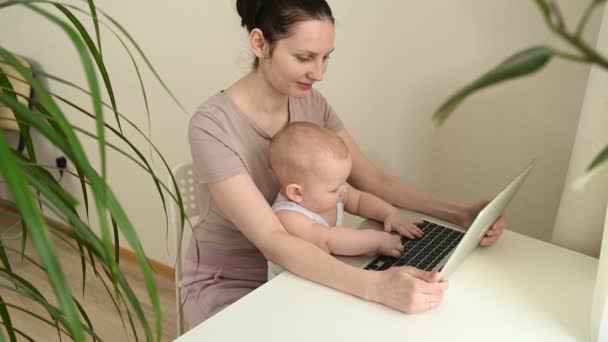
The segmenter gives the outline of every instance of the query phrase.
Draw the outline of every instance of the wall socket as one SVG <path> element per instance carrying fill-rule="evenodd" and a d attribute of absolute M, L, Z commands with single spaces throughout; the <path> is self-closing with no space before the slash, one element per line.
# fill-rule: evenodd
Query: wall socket
<path fill-rule="evenodd" d="M 68 165 L 67 158 L 64 156 L 60 156 L 55 159 L 55 164 L 58 169 L 59 167 L 58 173 L 51 172 L 55 177 L 59 176 L 60 178 L 64 175 L 64 170 L 66 170 Z M 12 201 L 14 201 L 14 196 L 10 192 L 7 184 L 2 176 L 0 176 L 0 198 Z"/>

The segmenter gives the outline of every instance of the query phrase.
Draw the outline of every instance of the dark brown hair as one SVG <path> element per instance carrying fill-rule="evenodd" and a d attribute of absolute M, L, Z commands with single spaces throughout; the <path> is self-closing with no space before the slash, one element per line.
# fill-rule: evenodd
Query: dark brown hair
<path fill-rule="evenodd" d="M 328 20 L 335 24 L 335 20 L 330 7 L 325 0 L 236 0 L 237 11 L 241 18 L 241 26 L 246 28 L 249 33 L 256 28 L 261 30 L 270 47 L 270 53 L 272 54 L 273 48 L 277 41 L 291 35 L 294 27 L 297 23 L 309 20 Z M 256 57 L 253 65 L 254 69 L 258 67 L 259 61 Z"/>

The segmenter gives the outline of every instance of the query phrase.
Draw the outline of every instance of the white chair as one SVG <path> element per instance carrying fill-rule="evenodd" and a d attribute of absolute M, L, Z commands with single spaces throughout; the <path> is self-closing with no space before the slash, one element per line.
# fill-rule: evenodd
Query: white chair
<path fill-rule="evenodd" d="M 187 223 L 184 226 L 184 234 L 187 239 L 182 239 L 181 222 L 179 206 L 171 199 L 169 200 L 171 220 L 175 234 L 175 247 L 176 253 L 175 276 L 176 312 L 177 320 L 177 337 L 184 333 L 185 327 L 181 308 L 182 304 L 181 292 L 182 266 L 182 249 L 187 247 L 190 236 L 190 228 Z M 193 167 L 191 163 L 184 163 L 175 167 L 172 171 L 182 197 L 185 215 L 188 219 L 199 215 L 198 194 L 197 184 L 195 180 Z M 169 176 L 169 184 L 174 192 L 173 183 Z"/>

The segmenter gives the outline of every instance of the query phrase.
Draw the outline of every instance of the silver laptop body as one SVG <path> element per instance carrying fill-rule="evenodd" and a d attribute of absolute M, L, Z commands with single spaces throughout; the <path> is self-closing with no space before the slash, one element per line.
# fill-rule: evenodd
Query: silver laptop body
<path fill-rule="evenodd" d="M 473 252 L 492 225 L 499 217 L 529 175 L 535 164 L 535 160 L 532 160 L 529 165 L 514 178 L 499 194 L 495 196 L 477 216 L 469 228 L 465 230 L 454 225 L 445 223 L 431 218 L 426 220 L 429 224 L 441 226 L 452 232 L 451 234 L 460 235 L 457 241 L 452 243 L 456 244 L 450 252 L 441 258 L 439 262 L 434 262 L 435 266 L 426 270 L 439 271 L 443 279 L 447 279 L 462 262 Z M 391 259 L 390 257 L 378 257 L 370 261 L 369 257 L 365 257 L 363 260 L 356 258 L 347 262 L 354 265 L 357 264 L 361 265 L 367 269 L 377 261 Z M 405 256 L 408 252 L 406 244 Z M 402 266 L 396 264 L 393 266 Z"/>
<path fill-rule="evenodd" d="M 439 270 L 442 278 L 447 279 L 454 271 L 471 253 L 479 244 L 482 239 L 495 221 L 498 219 L 526 179 L 535 165 L 534 159 L 526 168 L 497 195 L 494 198 L 485 208 L 481 210 L 454 250 L 438 264 L 434 270 Z"/>

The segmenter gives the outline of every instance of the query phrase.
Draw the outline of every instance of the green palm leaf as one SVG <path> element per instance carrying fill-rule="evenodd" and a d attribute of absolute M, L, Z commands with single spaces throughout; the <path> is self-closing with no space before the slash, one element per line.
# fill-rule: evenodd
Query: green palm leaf
<path fill-rule="evenodd" d="M 41 117 L 38 116 L 31 112 L 21 104 L 15 101 L 11 98 L 1 93 L 0 94 L 0 100 L 12 108 L 16 114 L 27 120 L 41 133 L 50 141 L 63 150 L 70 159 L 75 160 L 77 159 L 73 155 L 73 151 L 71 151 L 65 141 L 52 129 L 50 125 L 44 123 Z M 72 209 L 66 207 L 62 207 L 62 215 L 71 215 L 77 218 Z M 85 228 L 81 231 L 90 234 L 89 239 L 97 241 L 97 237 L 92 233 L 88 227 L 84 226 Z M 110 253 L 106 253 L 109 257 L 104 258 L 105 264 L 109 266 L 113 265 L 113 260 Z M 136 298 L 131 300 L 131 305 L 138 305 Z M 118 281 L 116 277 L 112 277 L 112 281 Z M 38 188 L 39 191 L 45 191 L 45 188 Z M 52 196 L 52 193 L 46 193 L 46 196 Z M 58 205 L 62 201 L 57 201 L 54 205 Z M 52 275 L 50 270 L 48 275 Z M 65 291 L 66 287 L 61 288 Z M 100 180 L 98 177 L 97 179 L 98 183 Z M 113 272 L 114 276 L 117 272 Z M 142 324 L 146 325 L 148 322 Z"/>
<path fill-rule="evenodd" d="M 80 254 L 81 260 L 86 263 L 89 263 L 93 269 L 96 277 L 102 284 L 114 306 L 123 326 L 125 333 L 127 332 L 122 313 L 113 293 L 108 286 L 106 282 L 95 266 L 94 257 L 88 242 L 77 234 L 72 230 L 69 230 L 51 221 L 46 223 L 53 228 L 52 232 L 56 238 L 57 238 Z M 21 255 L 44 272 L 46 272 L 43 267 L 32 259 L 11 247 L 6 249 Z M 0 203 L 6 207 L 13 209 L 17 207 L 11 202 L 0 199 Z M 72 240 L 76 241 L 79 247 L 77 248 L 72 245 L 64 236 L 68 237 Z M 119 291 L 117 294 L 118 299 L 124 304 L 127 305 Z M 89 323 L 88 318 L 80 309 L 80 305 L 77 301 L 76 303 L 79 307 L 79 311 L 83 314 L 83 318 Z M 81 246 L 85 246 L 90 259 L 86 259 L 86 256 Z M 110 275 L 104 267 L 105 274 L 109 279 Z M 132 324 L 133 333 L 137 336 L 137 332 Z M 90 323 L 88 324 L 91 330 L 93 330 Z M 130 310 L 126 311 L 130 316 Z"/>
<path fill-rule="evenodd" d="M 573 185 L 574 189 L 579 190 L 583 189 L 597 174 L 608 169 L 608 146 L 605 146 L 601 152 L 597 155 L 586 169 L 584 175 L 575 181 Z"/>
<path fill-rule="evenodd" d="M 12 273 L 12 270 L 6 253 L 5 248 L 1 240 L 0 241 L 0 260 L 5 269 L 10 273 Z"/>
<path fill-rule="evenodd" d="M 75 301 L 76 304 L 79 311 L 81 315 L 85 321 L 89 330 L 94 333 L 93 326 L 91 321 L 86 312 L 82 306 L 78 301 Z M 100 341 L 100 338 L 96 335 L 95 334 L 93 335 L 94 341 Z"/>
<path fill-rule="evenodd" d="M 113 127 L 106 124 L 106 128 L 110 130 L 122 140 L 130 146 L 131 148 L 146 165 L 145 171 L 151 174 L 156 184 L 162 202 L 165 215 L 166 237 L 168 233 L 168 218 L 165 200 L 162 191 L 160 191 L 158 183 L 158 178 L 148 162 L 145 158 L 121 132 L 117 132 Z M 125 116 L 119 112 L 114 113 L 126 122 L 140 134 L 161 159 L 166 169 L 170 175 L 173 184 L 173 188 L 177 189 L 177 184 L 169 166 L 166 160 L 155 145 L 152 142 L 134 123 Z M 42 71 L 36 70 L 36 74 L 53 80 L 61 83 L 78 90 L 86 94 L 91 95 L 87 90 L 73 83 L 59 77 L 46 73 Z M 188 222 L 183 209 L 183 203 L 180 192 L 176 192 L 177 197 L 171 196 L 180 209 L 180 214 L 181 230 L 183 230 L 185 222 Z M 95 116 L 72 102 L 56 94 L 49 92 L 52 96 L 57 98 L 71 107 L 92 118 L 95 118 Z M 88 215 L 88 205 L 86 192 L 86 188 L 81 180 L 83 195 Z M 36 108 L 48 116 L 51 116 L 41 104 L 34 102 Z M 113 109 L 107 104 L 102 101 L 102 105 L 109 109 Z M 164 187 L 171 195 L 171 191 L 165 186 Z M 122 154 L 128 157 L 128 154 L 124 153 Z"/>
<path fill-rule="evenodd" d="M 96 7 L 93 0 L 88 0 L 89 9 L 91 13 L 91 16 L 93 21 L 97 42 L 97 48 L 101 56 L 102 51 L 101 44 L 101 38 L 100 34 L 99 25 L 96 9 Z"/>
<path fill-rule="evenodd" d="M 149 105 L 144 83 L 137 63 L 130 49 L 121 37 L 108 25 L 102 21 L 97 20 L 97 12 L 93 10 L 89 13 L 74 5 L 55 1 L 41 0 L 23 0 L 19 1 L 10 1 L 4 4 L 7 6 L 22 3 L 43 3 L 66 7 L 86 15 L 92 16 L 95 24 L 98 42 L 98 46 L 102 46 L 99 39 L 98 24 L 100 23 L 113 34 L 116 39 L 121 43 L 128 55 L 132 63 L 138 79 L 144 103 L 147 118 L 148 128 L 148 137 L 151 137 L 151 119 Z M 160 83 L 162 83 L 165 90 L 169 91 L 169 90 L 159 77 L 155 70 L 152 70 Z M 183 106 L 172 94 L 170 94 L 176 103 L 186 112 Z M 143 58 L 148 62 L 148 66 L 153 66 L 149 62 L 141 49 L 138 49 Z M 115 114 L 117 113 L 116 106 L 114 102 L 112 108 Z M 89 34 L 84 31 L 83 38 L 87 41 L 86 35 Z M 122 131 L 119 119 L 117 117 L 117 121 L 120 129 Z M 136 45 L 135 41 L 131 37 L 131 42 Z M 95 55 L 94 49 L 91 48 L 91 53 Z M 101 51 L 98 52 L 102 62 Z M 87 43 L 88 47 L 92 45 L 92 43 Z M 99 71 L 103 74 L 101 66 Z M 109 89 L 110 96 L 112 96 L 111 90 Z M 89 1 L 90 6 L 93 1 Z M 107 84 L 110 84 L 108 79 Z M 0 3 L 0 9 L 2 6 Z M 106 78 L 104 78 L 105 83 Z"/>
<path fill-rule="evenodd" d="M 55 327 L 56 327 L 56 323 L 49 320 L 45 318 L 30 310 L 26 309 L 21 306 L 9 303 L 5 303 L 7 307 L 16 310 L 26 313 L 30 316 L 35 318 L 40 321 L 45 323 L 50 326 Z M 70 335 L 68 334 L 70 333 L 63 329 L 59 328 L 61 332 L 67 335 Z"/>
<path fill-rule="evenodd" d="M 84 41 L 89 51 L 93 57 L 104 82 L 114 112 L 117 112 L 117 107 L 115 97 L 108 73 L 100 53 L 97 49 L 90 36 L 80 21 L 65 7 L 59 4 L 55 4 L 55 7 L 59 9 L 72 23 Z M 122 131 L 121 124 L 118 116 L 115 115 L 116 120 L 120 131 Z M 96 29 L 98 33 L 98 23 Z M 95 21 L 97 23 L 96 18 Z"/>
<path fill-rule="evenodd" d="M 3 322 L 11 342 L 17 342 L 16 337 L 12 323 L 9 313 L 7 309 L 7 306 L 2 297 L 1 295 L 0 297 L 0 318 L 2 318 L 2 322 Z"/>
<path fill-rule="evenodd" d="M 156 326 L 157 340 L 160 341 L 162 334 L 162 318 L 159 298 L 155 280 L 154 279 L 152 269 L 145 255 L 134 228 L 123 209 L 118 202 L 109 188 L 107 189 L 108 205 L 112 212 L 112 214 L 122 228 L 122 232 L 137 256 L 138 261 L 142 270 L 151 303 L 156 316 Z"/>
<path fill-rule="evenodd" d="M 45 125 L 38 125 L 37 130 L 44 129 L 46 132 L 45 137 L 50 140 L 64 152 L 77 167 L 81 168 L 83 173 L 91 182 L 99 219 L 104 245 L 109 253 L 112 249 L 112 242 L 106 215 L 105 192 L 105 179 L 100 178 L 90 164 L 79 141 L 67 120 L 57 105 L 48 93 L 32 75 L 30 71 L 24 67 L 13 57 L 11 53 L 0 47 L 0 54 L 8 63 L 12 65 L 23 75 L 36 91 L 45 107 L 53 117 L 61 132 L 59 134 Z M 66 32 L 70 32 L 69 36 L 73 39 L 74 44 L 78 46 L 88 79 L 92 90 L 93 98 L 99 99 L 99 89 L 89 56 L 87 55 L 83 44 L 78 40 L 78 36 L 70 27 L 63 23 Z M 29 111 L 21 105 L 4 96 L 5 100 L 17 115 L 19 114 L 28 116 L 27 120 L 33 124 L 41 120 L 34 115 L 27 115 Z M 102 115 L 100 110 L 96 112 L 98 132 L 101 132 L 100 142 L 104 142 L 100 147 L 105 157 L 105 142 Z M 61 23 L 57 18 L 40 9 L 35 10 Z M 109 265 L 112 273 L 116 272 L 116 262 L 112 259 Z M 93 99 L 93 107 L 101 106 L 101 102 Z M 12 107 L 9 102 L 13 102 Z"/>
<path fill-rule="evenodd" d="M 59 184 L 48 171 L 36 164 L 32 164 L 30 161 L 19 155 L 15 155 L 19 164 L 23 169 L 26 175 L 33 181 L 39 182 L 43 183 L 57 195 L 73 212 L 77 214 L 76 207 L 78 205 L 78 201 Z"/>
<path fill-rule="evenodd" d="M 181 194 L 172 192 L 157 176 L 150 164 L 143 155 L 123 134 L 120 118 L 128 122 L 149 142 L 151 158 L 153 150 L 157 152 L 169 172 L 170 166 L 143 132 L 118 112 L 111 82 L 101 52 L 100 24 L 106 26 L 124 46 L 136 70 L 145 104 L 149 128 L 151 120 L 145 88 L 135 59 L 127 45 L 117 33 L 99 19 L 98 13 L 113 24 L 137 51 L 164 89 L 185 112 L 183 107 L 168 88 L 134 39 L 112 18 L 97 8 L 92 0 L 87 0 L 90 14 L 72 5 L 51 1 L 22 0 L 0 2 L 0 8 L 20 4 L 49 20 L 63 30 L 76 48 L 87 80 L 92 112 L 80 111 L 95 120 L 96 134 L 92 134 L 70 124 L 56 102 L 56 97 L 44 89 L 31 70 L 23 66 L 12 53 L 0 46 L 0 60 L 16 69 L 32 87 L 41 101 L 33 102 L 39 112 L 35 112 L 18 102 L 6 75 L 0 72 L 0 102 L 13 110 L 17 122 L 20 126 L 28 151 L 27 157 L 15 154 L 4 140 L 0 141 L 0 170 L 13 194 L 17 194 L 15 203 L 23 219 L 23 235 L 21 257 L 25 257 L 24 249 L 27 236 L 31 237 L 35 247 L 39 252 L 57 299 L 57 307 L 52 305 L 26 280 L 12 273 L 4 247 L 0 244 L 1 276 L 9 279 L 19 287 L 21 293 L 42 305 L 55 321 L 58 331 L 62 331 L 59 323 L 71 338 L 81 341 L 86 333 L 97 340 L 92 324 L 81 305 L 71 296 L 55 254 L 53 242 L 49 240 L 49 228 L 41 213 L 44 206 L 73 227 L 74 231 L 65 231 L 53 225 L 53 235 L 63 234 L 80 256 L 83 280 L 83 295 L 86 278 L 86 263 L 90 263 L 97 278 L 103 278 L 95 267 L 96 258 L 103 272 L 114 286 L 114 292 L 125 305 L 128 321 L 137 340 L 137 333 L 131 313 L 132 309 L 142 326 L 147 340 L 154 340 L 149 324 L 138 299 L 117 264 L 119 244 L 119 229 L 137 256 L 156 318 L 156 340 L 160 340 L 162 332 L 161 310 L 153 274 L 133 225 L 106 182 L 106 146 L 126 156 L 151 176 L 162 202 L 167 228 L 168 218 L 164 190 L 181 207 L 182 227 L 186 223 Z M 63 152 L 72 163 L 80 182 L 88 219 L 88 194 L 89 188 L 98 214 L 101 240 L 78 215 L 78 201 L 59 184 L 44 165 L 38 164 L 29 132 L 30 126 Z M 101 159 L 100 174 L 92 167 L 76 133 L 82 133 L 97 140 Z M 96 71 L 100 73 L 110 100 L 110 108 L 118 124 L 118 130 L 113 129 L 105 122 L 103 108 L 109 106 L 102 102 Z M 97 45 L 73 12 L 83 12 L 92 17 Z M 106 141 L 106 127 L 127 144 L 132 152 L 122 151 Z M 67 18 L 67 23 L 33 3 L 51 4 Z M 126 327 L 119 308 L 109 287 L 102 281 L 121 318 L 125 332 Z M 9 314 L 5 304 L 0 310 L 0 315 Z M 113 234 L 109 230 L 108 216 L 112 224 Z M 68 99 L 59 99 L 76 108 Z M 16 329 L 11 329 L 15 333 L 28 338 Z M 40 208 L 32 204 L 38 199 Z M 36 194 L 25 191 L 31 187 Z M 173 186 L 178 187 L 172 175 Z M 132 157 L 133 152 L 139 160 Z M 81 322 L 79 314 L 85 322 Z"/>
<path fill-rule="evenodd" d="M 103 261 L 104 265 L 107 265 L 108 255 L 96 236 L 92 232 L 80 219 L 77 215 L 67 208 L 53 193 L 48 191 L 49 190 L 41 186 L 40 190 L 49 200 L 42 200 L 46 207 L 57 215 L 66 217 L 66 221 L 74 228 L 74 232 L 79 235 L 82 243 L 87 245 L 87 249 L 95 254 L 99 259 Z M 123 290 L 129 302 L 135 311 L 146 334 L 148 342 L 153 340 L 149 326 L 140 304 L 134 292 L 126 280 L 126 279 L 120 268 L 116 276 L 118 284 Z M 56 229 L 75 238 L 70 232 L 59 226 L 54 225 L 54 229 Z M 130 312 L 127 307 L 129 318 L 134 334 L 137 334 L 130 315 Z M 110 280 L 113 275 L 108 272 L 106 275 Z M 41 184 L 33 184 L 39 186 Z"/>
<path fill-rule="evenodd" d="M 112 254 L 108 252 L 86 224 L 80 220 L 80 218 L 67 208 L 63 204 L 53 193 L 49 193 L 42 187 L 40 192 L 44 193 L 52 204 L 46 202 L 49 209 L 58 215 L 64 216 L 76 233 L 81 235 L 82 241 L 87 243 L 87 248 L 95 254 L 99 259 L 103 261 L 104 265 L 108 265 L 109 261 L 112 257 Z M 153 340 L 150 328 L 137 297 L 127 281 L 124 275 L 118 268 L 116 274 L 108 273 L 108 278 L 116 281 L 123 290 L 129 302 L 135 311 L 146 334 L 148 342 Z M 152 280 L 152 286 L 155 286 L 155 282 Z"/>
<path fill-rule="evenodd" d="M 131 43 L 152 73 L 163 88 L 170 96 L 177 105 L 181 108 L 184 113 L 188 113 L 185 108 L 165 83 L 160 76 L 139 45 L 133 37 L 125 30 L 123 26 L 112 17 L 97 7 L 97 12 L 101 13 L 104 17 L 110 21 L 127 39 Z M 15 1 L 7 1 L 4 3 L 0 4 L 0 8 L 17 4 L 40 3 L 60 4 L 69 8 L 80 11 L 87 15 L 92 15 L 86 12 L 74 5 L 55 1 L 43 0 L 17 0 Z"/>
<path fill-rule="evenodd" d="M 28 231 L 46 267 L 49 271 L 49 277 L 55 293 L 61 305 L 65 311 L 67 319 L 66 326 L 73 336 L 77 339 L 84 339 L 83 330 L 79 322 L 74 304 L 69 293 L 65 278 L 52 243 L 48 235 L 48 229 L 35 205 L 31 192 L 25 181 L 25 177 L 18 167 L 16 162 L 4 137 L 0 134 L 0 171 L 8 183 L 9 188 L 14 196 L 19 208 L 28 227 Z"/>
<path fill-rule="evenodd" d="M 171 191 L 158 177 L 154 172 L 151 166 L 142 153 L 138 150 L 136 146 L 129 141 L 125 136 L 112 127 L 106 124 L 105 126 L 113 133 L 129 146 L 132 150 L 141 160 L 144 164 L 141 163 L 135 159 L 128 153 L 116 146 L 110 143 L 106 143 L 106 146 L 116 151 L 130 160 L 151 176 L 157 188 L 164 209 L 166 224 L 168 229 L 166 202 L 162 190 L 163 188 L 179 206 L 182 210 L 182 215 L 186 215 L 183 211 L 183 201 L 179 192 L 174 195 Z M 63 98 L 57 95 L 50 93 L 73 108 L 90 117 L 94 116 L 70 101 Z M 47 116 L 43 116 L 51 123 L 54 122 L 44 107 L 42 107 L 40 103 L 33 101 L 34 107 L 44 113 Z M 78 132 L 94 139 L 98 139 L 95 135 L 77 126 L 72 125 L 72 128 Z M 160 154 L 155 146 L 150 142 L 149 142 L 158 153 L 167 168 L 169 167 L 164 157 Z M 172 174 L 170 172 L 174 188 L 177 187 L 176 182 Z M 182 219 L 182 226 L 187 220 Z M 138 131 L 145 137 L 139 129 Z M 131 125 L 132 123 L 125 118 Z M 133 127 L 137 129 L 137 125 Z M 34 115 L 32 112 L 30 115 Z"/>
<path fill-rule="evenodd" d="M 140 56 L 144 61 L 149 69 L 163 88 L 170 96 L 177 105 L 181 108 L 184 113 L 187 113 L 187 110 L 170 90 L 167 85 L 166 85 L 141 48 L 129 33 L 114 19 L 103 11 L 100 11 L 110 22 L 116 26 L 119 30 L 129 41 L 135 48 L 138 52 Z"/>
<path fill-rule="evenodd" d="M 89 331 L 93 333 L 93 337 L 95 341 L 100 341 L 99 337 L 95 333 L 91 321 L 86 312 L 78 301 L 74 300 L 81 315 L 87 324 Z M 7 303 L 7 307 L 8 306 L 15 308 L 21 311 L 25 312 L 38 319 L 45 322 L 50 325 L 54 327 L 56 326 L 56 322 L 54 323 L 49 321 L 34 313 L 33 312 Z M 33 265 L 43 272 L 47 272 L 45 268 L 37 262 L 31 258 L 25 255 L 21 255 Z M 69 335 L 69 333 L 57 326 L 58 331 L 61 331 Z M 8 248 L 11 252 L 19 253 L 16 249 Z M 108 294 L 113 301 L 113 297 L 111 293 Z M 63 240 L 68 245 L 70 245 L 69 241 Z M 75 241 L 79 239 L 76 237 L 72 236 Z M 12 207 L 12 204 L 9 204 L 9 207 Z"/>
<path fill-rule="evenodd" d="M 21 136 L 24 142 L 28 155 L 32 160 L 36 161 L 36 156 L 31 137 L 29 126 L 26 124 L 18 122 L 17 124 L 19 128 Z M 0 87 L 2 87 L 2 91 L 9 95 L 9 96 L 13 96 L 16 101 L 17 97 L 14 91 L 13 87 L 8 78 L 6 73 L 2 70 L 0 70 Z M 0 64 L 7 65 L 7 64 L 0 60 Z"/>
<path fill-rule="evenodd" d="M 433 122 L 438 126 L 442 125 L 452 112 L 470 95 L 482 89 L 510 79 L 516 78 L 528 75 L 540 69 L 550 60 L 553 55 L 553 49 L 543 46 L 537 46 L 522 51 L 510 57 L 496 67 L 473 82 L 455 93 L 445 102 L 440 107 L 433 116 Z"/>
<path fill-rule="evenodd" d="M 61 309 L 50 304 L 38 290 L 27 280 L 16 274 L 7 274 L 4 269 L 0 268 L 0 277 L 11 282 L 15 286 L 9 286 L 0 284 L 0 288 L 14 292 L 29 299 L 45 308 L 51 317 L 56 322 L 61 322 L 65 327 L 65 315 Z M 90 330 L 88 326 L 82 325 L 81 326 L 85 332 L 95 339 L 101 339 L 94 332 Z M 57 328 L 58 332 L 62 332 L 62 329 L 56 325 L 57 323 L 52 325 Z M 68 330 L 67 333 L 72 339 L 76 339 Z M 16 333 L 18 329 L 14 329 Z M 74 302 L 77 303 L 77 302 L 74 298 Z"/>
<path fill-rule="evenodd" d="M 22 331 L 18 329 L 14 328 L 13 330 L 18 334 L 23 337 L 27 340 L 31 342 L 36 342 L 36 341 Z M 0 341 L 4 341 L 4 338 L 0 330 Z M 4 325 L 4 323 L 0 321 L 0 325 Z"/>
<path fill-rule="evenodd" d="M 101 102 L 101 96 L 97 79 L 89 53 L 77 32 L 55 16 L 48 12 L 35 6 L 27 4 L 25 6 L 45 17 L 62 29 L 70 39 L 76 48 L 82 63 L 92 95 L 91 97 L 93 110 L 96 117 L 96 123 L 99 139 L 99 148 L 101 160 L 101 166 L 103 178 L 105 181 L 106 169 L 105 136 L 103 108 Z M 38 87 L 38 94 L 43 98 L 43 102 L 49 111 L 59 119 L 57 123 L 62 127 L 70 143 L 77 143 L 77 138 L 71 134 L 67 127 L 67 121 L 50 96 L 49 97 L 44 88 Z M 76 152 L 84 152 L 78 143 L 75 147 Z M 34 87 L 34 82 L 28 78 Z M 103 191 L 100 194 L 103 200 Z M 26 78 L 28 76 L 22 73 Z M 49 101 L 48 104 L 45 99 Z"/>

